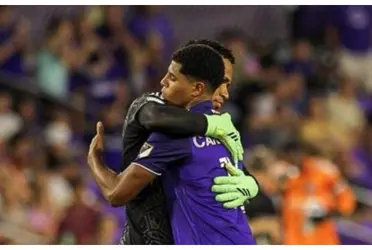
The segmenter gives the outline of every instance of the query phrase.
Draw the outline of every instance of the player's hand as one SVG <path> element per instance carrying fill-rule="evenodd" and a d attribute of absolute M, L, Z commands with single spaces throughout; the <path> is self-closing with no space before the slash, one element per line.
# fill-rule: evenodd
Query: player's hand
<path fill-rule="evenodd" d="M 104 147 L 104 128 L 102 122 L 98 122 L 96 126 L 96 134 L 94 138 L 92 140 L 90 144 L 88 156 L 88 162 L 90 158 L 99 156 L 102 151 L 103 151 Z"/>
<path fill-rule="evenodd" d="M 243 156 L 244 152 L 243 147 L 241 143 L 240 133 L 237 131 L 232 122 L 231 117 L 228 113 L 221 115 L 206 115 L 208 126 L 206 136 L 212 137 L 217 139 L 221 141 L 228 149 L 232 155 L 234 163 L 237 165 L 239 161 L 243 160 Z"/>
<path fill-rule="evenodd" d="M 213 192 L 217 193 L 216 198 L 217 201 L 223 203 L 225 208 L 236 208 L 243 205 L 248 199 L 252 199 L 258 194 L 259 188 L 258 184 L 254 178 L 250 176 L 246 176 L 243 171 L 235 167 L 230 163 L 226 163 L 225 166 L 231 176 L 221 176 L 214 178 L 214 184 L 212 187 Z"/>

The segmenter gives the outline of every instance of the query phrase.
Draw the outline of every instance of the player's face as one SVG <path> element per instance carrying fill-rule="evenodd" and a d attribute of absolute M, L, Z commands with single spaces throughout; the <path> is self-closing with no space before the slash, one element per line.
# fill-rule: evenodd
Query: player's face
<path fill-rule="evenodd" d="M 174 105 L 181 107 L 186 107 L 191 101 L 195 96 L 195 84 L 183 74 L 180 71 L 182 65 L 176 62 L 172 61 L 168 68 L 168 71 L 161 81 L 162 90 L 161 90 L 163 98 Z"/>
<path fill-rule="evenodd" d="M 212 98 L 214 109 L 219 110 L 223 105 L 225 101 L 229 99 L 229 88 L 230 86 L 232 81 L 233 69 L 232 65 L 230 61 L 224 58 L 223 60 L 224 62 L 225 70 L 224 81 L 216 90 Z"/>

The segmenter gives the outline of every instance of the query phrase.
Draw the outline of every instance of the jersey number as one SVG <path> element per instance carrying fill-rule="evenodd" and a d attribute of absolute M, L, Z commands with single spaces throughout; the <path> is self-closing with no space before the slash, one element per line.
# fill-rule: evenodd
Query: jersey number
<path fill-rule="evenodd" d="M 230 163 L 230 159 L 227 157 L 221 157 L 223 158 L 219 158 L 220 165 L 222 168 L 226 165 L 224 164 Z"/>
<path fill-rule="evenodd" d="M 230 161 L 229 157 L 221 157 L 220 159 L 219 157 L 220 167 L 223 168 L 225 167 L 225 164 L 230 163 L 232 162 Z M 228 176 L 230 176 L 229 172 L 227 172 Z"/>

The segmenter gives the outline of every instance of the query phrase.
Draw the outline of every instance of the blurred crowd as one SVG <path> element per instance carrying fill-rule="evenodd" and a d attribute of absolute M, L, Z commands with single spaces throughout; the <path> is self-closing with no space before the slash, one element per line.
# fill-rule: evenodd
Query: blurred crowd
<path fill-rule="evenodd" d="M 119 170 L 121 153 L 121 130 L 127 107 L 135 97 L 144 92 L 158 90 L 159 82 L 166 71 L 172 51 L 185 41 L 178 41 L 173 36 L 172 23 L 155 6 L 99 7 L 88 7 L 73 16 L 51 16 L 46 24 L 41 45 L 30 40 L 30 28 L 34 24 L 11 7 L 0 5 L 0 241 L 5 244 L 45 243 L 70 244 L 112 244 L 117 242 L 125 223 L 124 208 L 111 208 L 102 198 L 89 173 L 86 163 L 87 148 L 94 132 L 95 122 L 100 119 L 105 125 L 105 159 L 110 168 Z M 246 164 L 261 183 L 261 194 L 247 208 L 247 214 L 254 223 L 254 231 L 263 236 L 261 243 L 282 243 L 281 212 L 290 202 L 283 197 L 283 180 L 272 172 L 283 160 L 287 165 L 300 163 L 288 161 L 289 151 L 282 150 L 295 141 L 311 146 L 320 158 L 330 162 L 349 183 L 363 191 L 356 194 L 358 208 L 348 208 L 349 221 L 372 231 L 371 195 L 372 191 L 372 65 L 371 45 L 372 11 L 369 7 L 333 7 L 307 6 L 294 8 L 288 14 L 291 35 L 288 40 L 263 44 L 248 37 L 236 27 L 217 30 L 215 38 L 231 49 L 236 57 L 233 81 L 230 91 L 230 98 L 223 110 L 230 113 L 243 138 L 246 151 Z"/>

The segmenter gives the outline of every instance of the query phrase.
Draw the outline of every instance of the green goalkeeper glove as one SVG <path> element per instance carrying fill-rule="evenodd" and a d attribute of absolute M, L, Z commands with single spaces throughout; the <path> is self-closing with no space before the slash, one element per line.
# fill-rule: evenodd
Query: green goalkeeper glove
<path fill-rule="evenodd" d="M 231 176 L 221 176 L 214 178 L 214 184 L 212 187 L 213 192 L 217 193 L 216 198 L 217 201 L 223 203 L 225 208 L 236 208 L 243 205 L 248 199 L 252 199 L 258 194 L 259 188 L 258 184 L 254 178 L 250 176 L 246 176 L 243 171 L 235 167 L 230 163 L 226 163 L 225 166 Z"/>
<path fill-rule="evenodd" d="M 237 131 L 232 122 L 231 117 L 228 113 L 221 115 L 206 115 L 208 125 L 207 130 L 205 135 L 211 137 L 215 138 L 221 141 L 227 148 L 230 152 L 233 158 L 234 164 L 238 164 L 238 160 L 239 161 L 243 160 L 243 156 L 244 152 L 243 147 L 241 143 L 240 136 L 239 132 Z"/>

